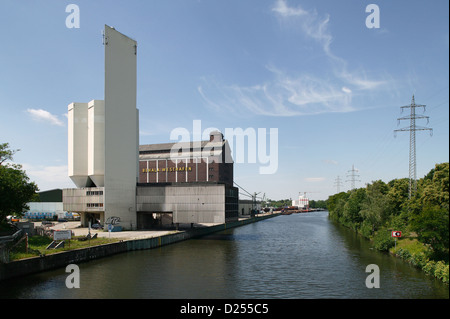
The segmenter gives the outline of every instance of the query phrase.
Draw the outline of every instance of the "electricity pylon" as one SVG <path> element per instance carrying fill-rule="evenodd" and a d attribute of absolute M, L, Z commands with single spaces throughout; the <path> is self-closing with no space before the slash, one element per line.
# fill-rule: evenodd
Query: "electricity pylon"
<path fill-rule="evenodd" d="M 338 178 L 336 178 L 334 186 L 338 187 L 337 188 L 337 193 L 340 193 L 340 187 L 343 186 L 341 180 L 339 176 L 336 177 Z"/>
<path fill-rule="evenodd" d="M 417 131 L 424 130 L 429 130 L 432 136 L 432 128 L 417 126 L 415 122 L 417 118 L 418 119 L 427 119 L 427 125 L 429 121 L 429 116 L 420 115 L 416 115 L 416 108 L 423 107 L 425 113 L 425 105 L 421 105 L 415 104 L 415 99 L 413 94 L 411 105 L 402 106 L 401 109 L 402 113 L 405 108 L 410 108 L 410 115 L 404 117 L 398 118 L 398 126 L 401 120 L 410 120 L 410 126 L 400 129 L 394 130 L 394 136 L 396 136 L 396 132 L 403 131 L 410 131 L 410 139 L 409 162 L 409 198 L 411 198 L 415 193 L 417 189 L 416 160 L 416 140 L 415 136 Z"/>
<path fill-rule="evenodd" d="M 353 164 L 352 166 L 352 170 L 347 171 L 351 174 L 346 176 L 351 178 L 349 179 L 351 180 L 346 180 L 346 182 L 350 181 L 351 183 L 351 188 L 352 190 L 355 189 L 355 182 L 357 181 L 361 182 L 361 181 L 356 179 L 356 177 L 359 177 L 359 175 L 355 173 L 359 171 L 353 167 L 355 166 Z"/>

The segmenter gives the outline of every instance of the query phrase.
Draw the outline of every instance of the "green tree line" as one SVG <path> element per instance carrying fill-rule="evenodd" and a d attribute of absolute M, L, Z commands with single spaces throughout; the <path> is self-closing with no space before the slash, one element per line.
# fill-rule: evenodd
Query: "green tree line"
<path fill-rule="evenodd" d="M 34 182 L 30 182 L 29 178 L 26 174 L 21 165 L 11 163 L 13 156 L 18 150 L 11 150 L 8 143 L 0 143 L 0 229 L 6 222 L 6 217 L 9 215 L 21 216 L 26 209 L 28 209 L 27 202 L 31 201 L 35 198 L 38 187 Z"/>
<path fill-rule="evenodd" d="M 409 199 L 409 178 L 396 179 L 386 183 L 380 180 L 367 184 L 365 188 L 354 189 L 347 192 L 343 192 L 330 196 L 327 201 L 327 206 L 330 218 L 372 240 L 375 248 L 384 251 L 389 251 L 394 245 L 394 240 L 391 236 L 391 230 L 402 231 L 402 239 L 404 238 L 421 243 L 423 248 L 417 251 L 417 256 L 411 256 L 412 252 L 406 253 L 402 250 L 395 251 L 398 255 L 405 254 L 410 259 L 416 257 L 421 260 L 412 261 L 423 268 L 428 264 L 434 262 L 440 262 L 439 267 L 446 263 L 446 273 L 440 277 L 448 278 L 449 242 L 449 163 L 437 164 L 427 175 L 417 181 L 417 192 Z"/>
<path fill-rule="evenodd" d="M 273 200 L 269 199 L 265 202 L 268 206 L 273 207 L 288 207 L 292 205 L 292 199 Z M 309 207 L 312 208 L 322 208 L 326 209 L 327 207 L 327 201 L 323 200 L 310 200 L 309 203 Z"/>

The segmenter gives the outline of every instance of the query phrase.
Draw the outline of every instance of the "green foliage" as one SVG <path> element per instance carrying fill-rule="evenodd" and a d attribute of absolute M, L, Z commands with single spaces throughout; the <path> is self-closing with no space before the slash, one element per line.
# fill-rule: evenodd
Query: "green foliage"
<path fill-rule="evenodd" d="M 436 253 L 445 252 L 449 247 L 449 212 L 438 206 L 431 206 L 433 207 L 425 206 L 421 212 L 412 216 L 410 226 L 411 226 L 411 230 L 416 232 L 420 241 L 431 246 Z"/>
<path fill-rule="evenodd" d="M 276 207 L 280 207 L 291 206 L 292 204 L 292 200 L 290 199 L 285 199 L 281 200 L 273 201 L 275 200 L 269 200 L 267 201 L 269 206 Z"/>
<path fill-rule="evenodd" d="M 5 161 L 12 160 L 12 156 L 15 152 L 8 149 L 8 143 L 0 144 L 0 223 L 4 221 L 7 215 L 16 215 L 20 216 L 24 210 L 28 209 L 26 203 L 32 200 L 38 188 L 34 182 L 30 182 L 28 177 L 22 169 L 21 165 L 13 164 L 5 164 Z"/>
<path fill-rule="evenodd" d="M 449 265 L 442 261 L 430 260 L 426 253 L 427 252 L 419 251 L 419 252 L 403 248 L 397 250 L 396 255 L 404 260 L 409 263 L 423 270 L 427 274 L 433 276 L 447 284 L 449 283 Z"/>
<path fill-rule="evenodd" d="M 321 208 L 326 209 L 327 207 L 327 202 L 324 200 L 310 200 L 309 203 L 309 207 L 312 208 Z"/>
<path fill-rule="evenodd" d="M 394 246 L 395 242 L 393 238 L 391 236 L 391 232 L 387 229 L 380 229 L 374 236 L 374 248 L 381 251 L 389 251 L 390 248 Z"/>
<path fill-rule="evenodd" d="M 3 163 L 7 161 L 12 161 L 13 156 L 18 150 L 10 150 L 9 147 L 9 143 L 0 143 L 0 166 L 4 165 Z"/>
<path fill-rule="evenodd" d="M 395 179 L 388 183 L 389 189 L 387 193 L 388 198 L 391 204 L 391 210 L 392 214 L 396 215 L 401 213 L 404 207 L 408 200 L 409 196 L 409 181 L 406 177 L 402 179 Z"/>
<path fill-rule="evenodd" d="M 435 269 L 434 276 L 439 279 L 446 283 L 449 283 L 449 265 L 441 261 L 438 261 L 435 266 Z"/>
<path fill-rule="evenodd" d="M 417 191 L 410 200 L 409 195 L 409 180 L 405 178 L 393 180 L 386 184 L 382 181 L 375 181 L 363 188 L 340 193 L 329 197 L 327 203 L 330 218 L 344 225 L 357 231 L 364 236 L 372 240 L 375 248 L 384 251 L 393 250 L 394 241 L 391 237 L 391 230 L 403 231 L 399 244 L 406 237 L 410 236 L 417 245 L 410 244 L 406 247 L 396 249 L 395 254 L 428 273 L 448 283 L 449 237 L 449 163 L 438 164 L 423 178 L 418 181 Z"/>
<path fill-rule="evenodd" d="M 328 210 L 330 215 L 330 218 L 337 221 L 340 221 L 343 214 L 343 212 L 344 206 L 349 196 L 350 196 L 349 193 L 342 192 L 340 193 L 339 193 L 329 197 L 327 203 Z"/>
<path fill-rule="evenodd" d="M 358 229 L 360 224 L 363 220 L 361 213 L 360 215 L 361 209 L 361 205 L 366 199 L 366 194 L 364 189 L 351 190 L 350 195 L 345 203 L 343 208 L 342 217 L 345 221 L 346 224 L 353 225 L 355 229 Z"/>
<path fill-rule="evenodd" d="M 377 181 L 372 184 L 368 184 L 366 190 L 366 197 L 361 204 L 361 209 L 360 213 L 363 219 L 369 221 L 372 226 L 372 233 L 374 233 L 380 226 L 384 224 L 388 217 L 390 212 L 390 206 L 389 199 L 386 195 L 388 191 L 388 185 L 381 181 Z"/>
<path fill-rule="evenodd" d="M 63 248 L 48 250 L 46 248 L 53 240 L 51 237 L 34 235 L 36 236 L 29 237 L 28 242 L 28 249 L 26 249 L 25 241 L 23 241 L 12 249 L 10 252 L 10 259 L 11 261 L 20 259 L 52 254 L 64 251 L 86 248 L 95 245 L 99 245 L 117 242 L 120 239 L 116 238 L 110 238 L 100 237 L 93 239 L 90 241 L 82 241 L 76 240 L 81 237 L 73 237 L 69 244 L 68 240 Z"/>

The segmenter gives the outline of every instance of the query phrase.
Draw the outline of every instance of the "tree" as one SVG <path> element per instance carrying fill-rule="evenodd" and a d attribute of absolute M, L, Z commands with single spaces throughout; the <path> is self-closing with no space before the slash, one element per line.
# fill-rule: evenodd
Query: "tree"
<path fill-rule="evenodd" d="M 444 163 L 440 164 L 436 164 L 434 168 L 422 179 L 418 182 L 418 191 L 416 195 L 410 202 L 410 220 L 411 230 L 416 232 L 420 241 L 431 246 L 432 249 L 437 253 L 448 257 L 449 241 L 449 163 Z"/>
<path fill-rule="evenodd" d="M 28 177 L 22 169 L 22 166 L 18 164 L 10 164 L 5 161 L 11 161 L 13 156 L 16 151 L 9 150 L 9 146 L 7 142 L 0 144 L 0 223 L 5 221 L 6 216 L 11 215 L 21 215 L 24 210 L 28 209 L 27 202 L 30 202 L 38 189 L 37 185 L 33 182 L 30 182 Z"/>
<path fill-rule="evenodd" d="M 361 203 L 363 203 L 366 197 L 365 189 L 359 188 L 360 189 L 355 189 L 351 191 L 349 196 L 344 206 L 343 214 L 343 218 L 350 224 L 352 228 L 359 228 L 359 226 L 362 221 L 362 216 L 360 215 L 361 207 Z"/>
<path fill-rule="evenodd" d="M 330 196 L 327 201 L 327 206 L 329 213 L 330 218 L 334 220 L 339 221 L 341 222 L 343 213 L 344 206 L 349 197 L 349 193 L 344 192 L 340 192 L 340 193 Z"/>
<path fill-rule="evenodd" d="M 411 219 L 411 229 L 417 233 L 420 242 L 430 245 L 435 252 L 440 255 L 448 255 L 449 243 L 449 212 L 444 208 L 437 206 L 425 206 L 419 214 L 414 215 Z"/>
<path fill-rule="evenodd" d="M 390 211 L 390 207 L 388 198 L 386 195 L 388 191 L 388 187 L 383 181 L 379 180 L 367 185 L 366 192 L 366 198 L 361 205 L 361 210 L 360 214 L 372 227 L 372 234 L 386 221 L 389 216 Z"/>
<path fill-rule="evenodd" d="M 7 161 L 12 161 L 12 158 L 15 153 L 20 150 L 9 150 L 9 143 L 0 143 L 0 165 L 1 167 L 3 163 Z"/>
<path fill-rule="evenodd" d="M 408 200 L 409 196 L 409 178 L 403 178 L 401 179 L 394 179 L 388 183 L 389 189 L 387 195 L 392 206 L 392 214 L 396 215 L 400 214 L 405 204 Z"/>

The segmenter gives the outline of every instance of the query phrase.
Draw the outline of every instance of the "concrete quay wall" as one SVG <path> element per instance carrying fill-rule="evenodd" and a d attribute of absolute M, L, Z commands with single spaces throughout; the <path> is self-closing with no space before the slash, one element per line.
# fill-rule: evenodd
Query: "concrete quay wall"
<path fill-rule="evenodd" d="M 151 249 L 171 244 L 221 231 L 264 220 L 279 215 L 279 213 L 255 217 L 233 222 L 208 227 L 196 228 L 191 230 L 149 238 L 126 240 L 114 243 L 95 246 L 87 248 L 66 251 L 39 257 L 35 257 L 14 261 L 7 263 L 0 263 L 0 281 L 11 278 L 22 276 L 54 269 L 65 267 L 70 264 L 75 264 L 105 257 L 120 253 L 137 250 Z"/>

